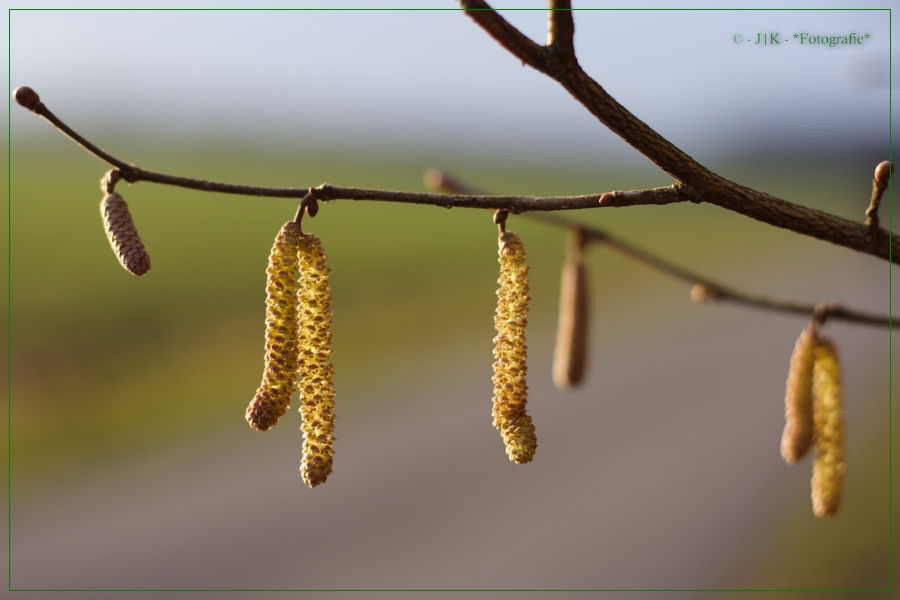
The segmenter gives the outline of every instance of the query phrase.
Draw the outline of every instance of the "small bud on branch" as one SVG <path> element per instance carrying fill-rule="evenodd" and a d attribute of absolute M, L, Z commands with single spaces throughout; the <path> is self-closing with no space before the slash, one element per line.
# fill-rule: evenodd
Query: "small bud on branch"
<path fill-rule="evenodd" d="M 893 165 L 888 161 L 883 161 L 875 168 L 874 179 L 878 184 L 885 185 L 888 183 L 893 172 Z"/>
<path fill-rule="evenodd" d="M 33 89 L 27 86 L 22 86 L 15 89 L 13 93 L 14 98 L 19 105 L 33 112 L 40 102 L 40 97 Z"/>

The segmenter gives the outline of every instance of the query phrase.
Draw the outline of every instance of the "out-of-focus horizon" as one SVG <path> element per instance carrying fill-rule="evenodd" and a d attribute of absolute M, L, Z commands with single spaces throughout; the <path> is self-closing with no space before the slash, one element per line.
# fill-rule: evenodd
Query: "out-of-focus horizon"
<path fill-rule="evenodd" d="M 639 156 L 595 120 L 558 85 L 529 68 L 522 68 L 479 28 L 455 10 L 277 11 L 39 11 L 15 10 L 10 13 L 11 86 L 30 85 L 57 111 L 84 129 L 181 140 L 225 136 L 304 146 L 370 147 L 376 149 L 455 149 L 461 151 L 613 162 L 632 161 Z M 576 47 L 580 63 L 620 102 L 691 155 L 703 160 L 755 151 L 810 149 L 839 154 L 858 147 L 884 147 L 888 144 L 890 32 L 884 11 L 693 11 L 582 10 L 576 17 Z M 505 16 L 539 42 L 545 38 L 546 14 L 543 10 L 504 11 Z M 870 36 L 860 45 L 800 45 L 792 33 Z M 18 135 L 48 136 L 47 126 L 15 110 L 11 116 Z M 779 46 L 756 44 L 758 34 L 779 34 Z"/>

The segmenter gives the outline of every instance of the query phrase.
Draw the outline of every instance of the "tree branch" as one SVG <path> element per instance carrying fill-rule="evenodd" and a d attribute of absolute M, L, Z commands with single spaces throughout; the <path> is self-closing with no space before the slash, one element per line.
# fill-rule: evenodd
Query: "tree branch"
<path fill-rule="evenodd" d="M 525 216 L 561 227 L 578 230 L 589 240 L 606 245 L 613 249 L 661 272 L 693 286 L 691 296 L 696 301 L 710 300 L 731 302 L 758 309 L 808 316 L 819 315 L 820 319 L 840 320 L 852 323 L 891 328 L 891 319 L 887 316 L 877 315 L 845 308 L 835 303 L 827 304 L 807 304 L 789 301 L 779 301 L 740 292 L 693 272 L 637 247 L 600 229 L 588 226 L 573 220 L 553 215 L 525 215 Z M 425 184 L 432 189 L 442 189 L 453 194 L 476 194 L 480 191 L 437 169 L 429 169 L 423 177 Z"/>
<path fill-rule="evenodd" d="M 571 11 L 571 0 L 550 0 L 550 5 L 548 13 L 548 33 L 546 46 L 556 60 L 574 67 L 578 67 L 574 47 L 574 23 Z"/>
<path fill-rule="evenodd" d="M 685 186 L 685 193 L 695 202 L 707 202 L 777 227 L 833 243 L 900 264 L 900 241 L 896 240 L 885 229 L 877 229 L 871 234 L 872 228 L 860 223 L 794 204 L 751 189 L 721 177 L 697 162 L 660 135 L 616 101 L 578 65 L 540 47 L 526 37 L 482 0 L 459 0 L 467 15 L 512 53 L 526 63 L 554 79 L 608 128 Z"/>
<path fill-rule="evenodd" d="M 496 196 L 480 194 L 460 194 L 454 195 L 344 187 L 329 185 L 285 188 L 234 184 L 175 176 L 147 170 L 128 163 L 104 151 L 74 130 L 53 113 L 39 99 L 30 105 L 22 104 L 48 121 L 87 151 L 118 169 L 119 177 L 130 183 L 145 181 L 204 191 L 259 197 L 304 198 L 312 192 L 317 200 L 326 201 L 339 200 L 376 201 L 422 204 L 450 208 L 457 207 L 507 210 L 511 212 L 571 210 L 598 207 L 602 198 L 613 198 L 612 205 L 607 201 L 604 205 L 622 206 L 645 205 L 661 205 L 692 200 L 680 186 L 674 185 L 650 189 L 575 196 L 540 197 L 530 196 Z M 17 101 L 21 90 L 27 89 L 37 97 L 31 88 L 17 88 Z"/>
<path fill-rule="evenodd" d="M 460 4 L 467 14 L 501 45 L 526 64 L 538 70 L 546 73 L 545 68 L 546 56 L 543 47 L 531 40 L 497 13 L 483 0 L 460 0 Z"/>

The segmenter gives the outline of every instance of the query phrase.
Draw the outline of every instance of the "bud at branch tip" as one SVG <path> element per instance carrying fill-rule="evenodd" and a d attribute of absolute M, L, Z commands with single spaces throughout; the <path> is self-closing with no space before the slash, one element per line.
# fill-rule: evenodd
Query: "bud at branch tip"
<path fill-rule="evenodd" d="M 893 165 L 888 161 L 883 161 L 876 167 L 874 177 L 876 182 L 882 185 L 886 185 L 888 182 L 893 172 Z"/>
<path fill-rule="evenodd" d="M 40 97 L 33 89 L 27 86 L 22 86 L 15 89 L 13 93 L 13 96 L 17 103 L 23 107 L 33 112 L 40 102 Z"/>

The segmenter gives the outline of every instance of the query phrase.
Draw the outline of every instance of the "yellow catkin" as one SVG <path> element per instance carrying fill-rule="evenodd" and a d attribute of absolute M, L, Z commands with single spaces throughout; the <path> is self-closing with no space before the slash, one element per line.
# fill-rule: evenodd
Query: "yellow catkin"
<path fill-rule="evenodd" d="M 537 445 L 534 425 L 526 410 L 527 397 L 525 328 L 529 297 L 528 268 L 525 264 L 526 256 L 522 242 L 515 233 L 507 232 L 500 235 L 499 248 L 500 272 L 497 311 L 495 317 L 495 326 L 498 333 L 494 340 L 494 374 L 493 423 L 501 432 L 509 459 L 519 464 L 527 463 L 532 460 Z"/>
<path fill-rule="evenodd" d="M 582 258 L 583 233 L 575 231 L 570 234 L 569 247 L 567 251 L 567 258 L 562 271 L 557 335 L 552 370 L 553 380 L 557 388 L 566 389 L 580 384 L 584 377 L 587 354 L 588 326 L 589 309 L 587 273 Z"/>
<path fill-rule="evenodd" d="M 820 338 L 815 348 L 815 361 L 813 375 L 813 393 L 814 437 L 815 455 L 811 485 L 813 509 L 816 516 L 821 517 L 833 515 L 839 507 L 843 476 L 845 470 L 844 447 L 844 427 L 842 409 L 841 373 L 835 346 L 827 340 Z"/>
<path fill-rule="evenodd" d="M 147 273 L 151 267 L 150 258 L 138 233 L 126 202 L 119 193 L 110 193 L 101 202 L 100 207 L 105 229 L 111 245 L 121 265 L 128 271 L 137 276 L 141 276 Z"/>
<path fill-rule="evenodd" d="M 262 383 L 246 411 L 246 419 L 253 428 L 263 431 L 273 426 L 286 411 L 296 384 L 299 348 L 298 342 L 297 293 L 298 288 L 297 279 L 298 272 L 297 253 L 303 235 L 299 223 L 287 222 L 279 232 L 271 251 L 267 271 L 266 302 L 265 365 Z"/>
<path fill-rule="evenodd" d="M 805 456 L 813 442 L 813 379 L 814 351 L 818 337 L 815 326 L 811 323 L 800 335 L 795 345 L 790 361 L 790 367 L 786 386 L 785 401 L 785 426 L 781 442 L 781 455 L 787 463 L 795 463 Z"/>
<path fill-rule="evenodd" d="M 302 240 L 299 250 L 300 273 L 299 310 L 300 334 L 300 393 L 304 443 L 300 470 L 305 483 L 312 488 L 324 482 L 332 471 L 335 410 L 333 379 L 331 323 L 332 319 L 330 286 L 328 278 L 330 271 L 319 237 L 307 233 Z"/>

